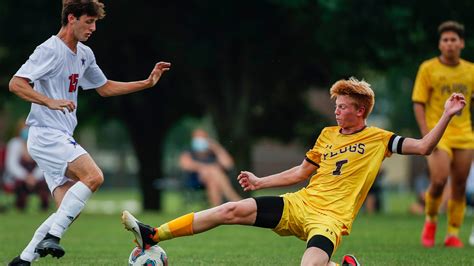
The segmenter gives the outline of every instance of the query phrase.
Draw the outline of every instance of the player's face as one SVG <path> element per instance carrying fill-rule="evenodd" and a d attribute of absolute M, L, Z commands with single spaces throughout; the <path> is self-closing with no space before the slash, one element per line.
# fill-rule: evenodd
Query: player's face
<path fill-rule="evenodd" d="M 439 49 L 442 55 L 447 58 L 454 59 L 459 58 L 461 53 L 461 51 L 464 47 L 464 40 L 460 38 L 458 34 L 452 31 L 447 31 L 442 33 L 439 42 Z"/>
<path fill-rule="evenodd" d="M 73 29 L 75 38 L 80 41 L 82 42 L 87 41 L 92 34 L 96 29 L 96 25 L 97 17 L 90 16 L 86 15 L 82 15 L 82 16 L 75 20 L 73 24 Z"/>
<path fill-rule="evenodd" d="M 355 101 L 350 96 L 344 95 L 339 95 L 336 100 L 335 113 L 337 124 L 343 129 L 352 129 L 360 126 L 361 122 L 363 123 L 363 110 L 360 108 L 356 108 Z"/>

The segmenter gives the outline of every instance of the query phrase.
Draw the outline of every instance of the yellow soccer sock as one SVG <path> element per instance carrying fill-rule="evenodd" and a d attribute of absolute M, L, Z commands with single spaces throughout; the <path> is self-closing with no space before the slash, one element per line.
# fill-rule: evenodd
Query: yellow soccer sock
<path fill-rule="evenodd" d="M 466 201 L 464 200 L 459 201 L 455 200 L 449 200 L 448 203 L 448 213 L 447 211 L 448 219 L 448 230 L 447 228 L 448 235 L 453 235 L 457 236 L 459 233 L 460 225 L 461 227 L 463 221 L 466 207 Z"/>
<path fill-rule="evenodd" d="M 157 228 L 157 233 L 153 236 L 153 240 L 157 242 L 166 240 L 171 239 L 176 237 L 192 235 L 193 233 L 193 228 L 192 226 L 194 218 L 194 213 L 190 213 L 185 215 L 184 215 L 164 224 Z"/>
<path fill-rule="evenodd" d="M 425 194 L 425 210 L 426 220 L 432 222 L 437 222 L 437 217 L 439 210 L 440 205 L 442 200 L 442 196 L 435 198 L 430 195 L 428 191 Z"/>

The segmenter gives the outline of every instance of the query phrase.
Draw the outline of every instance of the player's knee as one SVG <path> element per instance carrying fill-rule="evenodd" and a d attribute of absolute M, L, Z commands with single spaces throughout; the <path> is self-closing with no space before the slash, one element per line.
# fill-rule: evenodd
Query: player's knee
<path fill-rule="evenodd" d="M 236 202 L 227 202 L 219 207 L 219 213 L 220 217 L 222 217 L 224 221 L 224 223 L 231 223 L 236 220 L 237 217 L 238 219 L 237 211 L 238 203 Z"/>
<path fill-rule="evenodd" d="M 430 184 L 433 190 L 438 192 L 442 193 L 443 190 L 448 180 L 444 179 L 436 178 L 438 179 L 432 179 Z"/>
<path fill-rule="evenodd" d="M 83 182 L 93 191 L 95 191 L 102 185 L 104 181 L 104 177 L 102 173 L 99 173 L 91 175 Z"/>
<path fill-rule="evenodd" d="M 466 182 L 462 182 L 458 181 L 456 182 L 452 181 L 451 185 L 452 195 L 453 198 L 463 198 L 465 197 L 466 189 Z"/>

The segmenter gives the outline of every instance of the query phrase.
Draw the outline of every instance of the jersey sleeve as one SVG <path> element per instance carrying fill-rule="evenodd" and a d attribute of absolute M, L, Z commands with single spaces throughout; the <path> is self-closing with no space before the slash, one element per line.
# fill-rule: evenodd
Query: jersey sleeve
<path fill-rule="evenodd" d="M 405 137 L 400 136 L 393 133 L 393 132 L 383 130 L 382 135 L 384 145 L 385 143 L 386 148 L 385 157 L 390 157 L 393 153 L 402 154 L 402 148 Z"/>
<path fill-rule="evenodd" d="M 83 90 L 94 89 L 98 88 L 102 86 L 107 82 L 107 78 L 106 77 L 96 62 L 95 57 L 91 50 L 90 51 L 89 58 L 91 58 L 90 62 L 92 62 L 90 64 L 85 71 L 82 78 L 80 78 L 79 82 L 79 86 L 81 86 Z"/>
<path fill-rule="evenodd" d="M 26 78 L 33 82 L 37 80 L 43 80 L 48 79 L 58 73 L 60 61 L 56 52 L 52 48 L 44 46 L 38 46 L 28 59 L 21 67 L 14 76 Z"/>
<path fill-rule="evenodd" d="M 306 154 L 306 156 L 305 160 L 319 168 L 319 165 L 321 161 L 321 142 L 322 140 L 321 135 L 323 135 L 324 131 L 325 130 L 323 130 L 316 141 L 312 149 L 310 149 Z"/>
<path fill-rule="evenodd" d="M 420 67 L 417 74 L 412 94 L 412 101 L 415 102 L 425 103 L 428 101 L 430 89 L 430 81 L 429 74 L 427 68 L 427 66 L 424 62 Z"/>

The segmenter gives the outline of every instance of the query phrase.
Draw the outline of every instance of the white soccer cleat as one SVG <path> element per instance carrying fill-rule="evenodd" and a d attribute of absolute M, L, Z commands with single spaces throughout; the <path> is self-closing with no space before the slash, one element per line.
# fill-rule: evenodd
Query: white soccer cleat
<path fill-rule="evenodd" d="M 158 243 L 152 239 L 155 234 L 156 229 L 148 225 L 146 225 L 140 222 L 131 214 L 127 211 L 123 211 L 122 216 L 122 223 L 125 227 L 125 228 L 133 233 L 135 237 L 135 241 L 141 249 L 148 249 L 152 246 L 156 245 Z"/>

